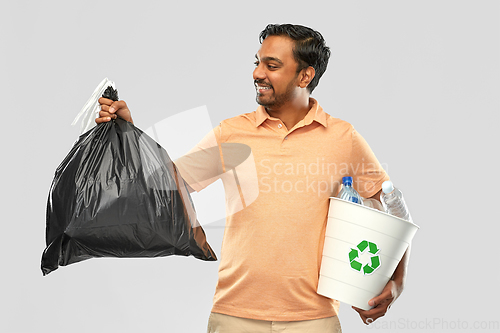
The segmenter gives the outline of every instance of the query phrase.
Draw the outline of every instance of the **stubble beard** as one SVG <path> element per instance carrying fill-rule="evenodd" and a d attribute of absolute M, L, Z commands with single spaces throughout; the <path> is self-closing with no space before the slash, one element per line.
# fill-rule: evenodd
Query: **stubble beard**
<path fill-rule="evenodd" d="M 258 104 L 263 106 L 267 109 L 276 109 L 281 107 L 287 103 L 292 99 L 293 90 L 294 86 L 294 82 L 292 80 L 287 87 L 286 91 L 281 94 L 276 94 L 273 87 L 271 85 L 272 95 L 268 97 L 269 101 L 262 100 L 263 95 L 257 92 L 256 101 Z"/>

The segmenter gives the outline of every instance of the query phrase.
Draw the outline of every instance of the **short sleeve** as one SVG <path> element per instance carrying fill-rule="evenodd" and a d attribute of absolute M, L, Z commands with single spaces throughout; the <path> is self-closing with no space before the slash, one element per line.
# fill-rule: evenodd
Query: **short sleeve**
<path fill-rule="evenodd" d="M 376 194 L 381 188 L 382 183 L 390 178 L 381 165 L 370 147 L 364 138 L 354 129 L 352 131 L 352 145 L 351 156 L 352 170 L 354 170 L 353 177 L 353 184 L 355 188 L 362 197 L 368 198 Z"/>

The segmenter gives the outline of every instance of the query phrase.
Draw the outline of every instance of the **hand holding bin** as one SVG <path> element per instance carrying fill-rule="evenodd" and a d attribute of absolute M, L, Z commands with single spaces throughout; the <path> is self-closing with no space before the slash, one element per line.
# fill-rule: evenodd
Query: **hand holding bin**
<path fill-rule="evenodd" d="M 322 295 L 351 305 L 364 310 L 369 310 L 368 301 L 374 297 L 378 296 L 389 281 L 419 227 L 412 223 L 380 211 L 354 203 L 331 197 L 320 273 L 317 292 Z"/>

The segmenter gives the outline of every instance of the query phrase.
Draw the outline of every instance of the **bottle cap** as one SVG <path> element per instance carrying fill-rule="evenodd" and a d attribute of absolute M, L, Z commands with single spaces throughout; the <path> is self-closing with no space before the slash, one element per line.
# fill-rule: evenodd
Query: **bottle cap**
<path fill-rule="evenodd" d="M 392 182 L 390 181 L 385 181 L 382 185 L 382 190 L 385 194 L 390 193 L 394 190 L 394 186 Z"/>
<path fill-rule="evenodd" d="M 342 180 L 343 184 L 345 185 L 350 184 L 348 185 L 352 185 L 352 181 L 353 181 L 352 177 L 348 176 L 347 177 L 343 177 Z"/>

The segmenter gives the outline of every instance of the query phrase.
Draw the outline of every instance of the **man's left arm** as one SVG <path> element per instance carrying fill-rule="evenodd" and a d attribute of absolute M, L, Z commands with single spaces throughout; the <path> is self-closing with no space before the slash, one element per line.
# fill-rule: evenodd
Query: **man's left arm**
<path fill-rule="evenodd" d="M 379 296 L 375 297 L 367 303 L 374 308 L 366 311 L 355 307 L 352 308 L 357 311 L 365 324 L 369 324 L 379 318 L 385 315 L 385 314 L 394 302 L 400 295 L 404 289 L 410 252 L 410 244 L 395 270 L 391 279 L 384 288 L 382 292 Z M 379 191 L 369 199 L 379 200 L 381 191 Z"/>

